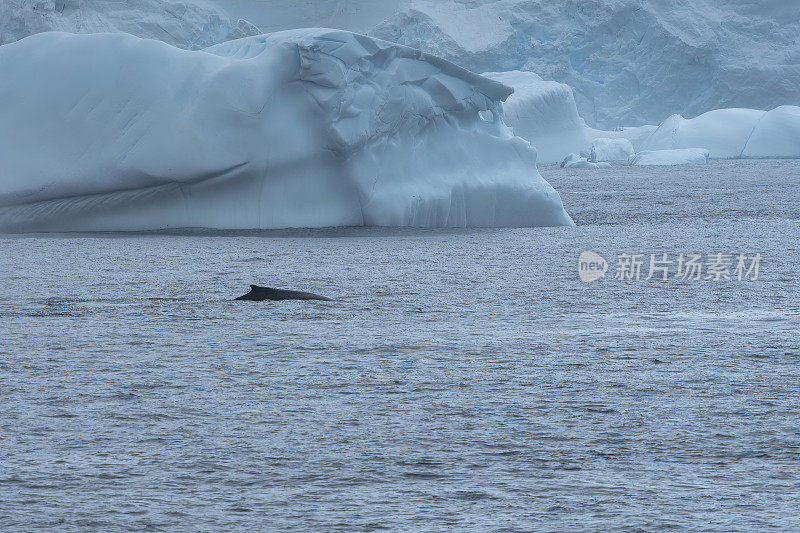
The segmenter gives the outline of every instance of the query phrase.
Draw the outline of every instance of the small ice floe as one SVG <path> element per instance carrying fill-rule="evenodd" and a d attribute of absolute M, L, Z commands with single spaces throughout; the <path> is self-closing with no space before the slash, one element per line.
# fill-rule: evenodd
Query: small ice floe
<path fill-rule="evenodd" d="M 635 166 L 657 166 L 688 165 L 707 164 L 711 153 L 708 150 L 699 148 L 690 148 L 688 149 L 665 150 L 645 151 L 637 153 L 628 159 L 628 164 Z"/>

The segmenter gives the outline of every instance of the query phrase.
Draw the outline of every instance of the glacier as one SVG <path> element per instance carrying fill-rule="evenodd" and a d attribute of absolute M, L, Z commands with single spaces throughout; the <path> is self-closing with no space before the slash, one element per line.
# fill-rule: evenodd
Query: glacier
<path fill-rule="evenodd" d="M 797 38 L 800 33 L 800 10 L 795 2 L 783 0 L 727 0 L 723 2 L 674 0 L 651 2 L 639 0 L 474 0 L 411 0 L 396 7 L 396 13 L 370 31 L 371 35 L 423 49 L 476 71 L 519 70 L 534 72 L 546 79 L 566 84 L 574 89 L 579 112 L 591 127 L 599 129 L 656 124 L 672 114 L 695 116 L 712 109 L 741 107 L 766 109 L 800 101 L 800 49 Z"/>
<path fill-rule="evenodd" d="M 0 5 L 0 45 L 13 42 L 37 33 L 56 31 L 77 33 L 124 32 L 141 37 L 156 39 L 182 48 L 193 49 L 203 48 L 217 43 L 263 33 L 257 26 L 243 19 L 232 19 L 222 7 L 206 0 L 128 0 L 111 2 L 107 0 L 1 0 Z"/>
<path fill-rule="evenodd" d="M 165 43 L 123 34 L 40 33 L 0 47 L 0 176 L 0 229 L 6 231 L 120 231 L 177 228 L 255 229 L 368 225 L 434 227 L 573 225 L 556 191 L 537 173 L 535 149 L 503 124 L 501 103 L 513 89 L 417 50 L 345 31 L 309 28 L 244 38 L 197 51 L 183 50 Z"/>

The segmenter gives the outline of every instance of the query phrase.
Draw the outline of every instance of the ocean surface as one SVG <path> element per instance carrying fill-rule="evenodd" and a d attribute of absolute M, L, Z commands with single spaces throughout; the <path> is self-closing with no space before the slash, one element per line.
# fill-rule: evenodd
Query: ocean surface
<path fill-rule="evenodd" d="M 800 530 L 800 161 L 723 161 L 697 167 L 647 168 L 617 166 L 608 171 L 541 167 L 578 225 L 573 228 L 436 230 L 378 229 L 219 233 L 0 236 L 0 530 L 117 531 L 123 530 L 212 531 L 284 530 L 323 531 L 740 530 Z M 651 253 L 676 260 L 680 253 L 762 255 L 758 279 L 733 280 L 646 280 Z M 337 299 L 333 302 L 236 302 L 251 283 L 311 291 Z M 578 256 L 586 249 L 601 254 L 610 264 L 605 279 L 583 284 L 578 275 Z M 619 254 L 644 254 L 641 279 L 616 280 L 615 269 Z"/>

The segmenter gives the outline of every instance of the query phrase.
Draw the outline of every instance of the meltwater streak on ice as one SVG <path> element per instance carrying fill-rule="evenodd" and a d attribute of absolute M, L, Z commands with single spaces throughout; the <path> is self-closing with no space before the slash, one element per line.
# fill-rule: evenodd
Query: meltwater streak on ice
<path fill-rule="evenodd" d="M 541 171 L 560 189 L 577 222 L 577 228 L 424 230 L 368 228 L 180 235 L 0 237 L 0 527 L 13 531 L 43 528 L 71 532 L 155 529 L 219 531 L 287 530 L 337 531 L 548 530 L 595 531 L 731 530 L 799 530 L 800 325 L 798 161 L 712 161 L 707 165 L 687 167 L 615 167 L 600 173 L 545 166 Z M 591 285 L 579 281 L 576 259 L 588 249 L 612 261 L 618 253 L 761 252 L 765 259 L 758 282 L 616 282 L 611 274 Z M 338 302 L 280 302 L 246 305 L 229 300 L 254 280 L 276 286 L 306 288 L 337 297 Z"/>
<path fill-rule="evenodd" d="M 509 87 L 413 49 L 343 31 L 306 29 L 247 38 L 192 53 L 161 43 L 118 34 L 78 35 L 40 34 L 0 47 L 0 216 L 0 231 L 123 231 L 196 227 L 223 229 L 348 226 L 396 226 L 437 227 L 572 225 L 556 191 L 537 173 L 535 150 L 502 122 L 500 102 L 513 92 Z"/>

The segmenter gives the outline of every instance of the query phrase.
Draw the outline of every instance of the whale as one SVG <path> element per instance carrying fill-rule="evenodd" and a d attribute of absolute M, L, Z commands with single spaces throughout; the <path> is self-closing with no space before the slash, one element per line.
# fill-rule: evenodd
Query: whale
<path fill-rule="evenodd" d="M 333 299 L 307 292 L 272 288 L 255 285 L 250 284 L 251 291 L 235 299 L 235 300 L 252 301 L 272 301 L 295 300 L 307 300 L 332 301 Z"/>

